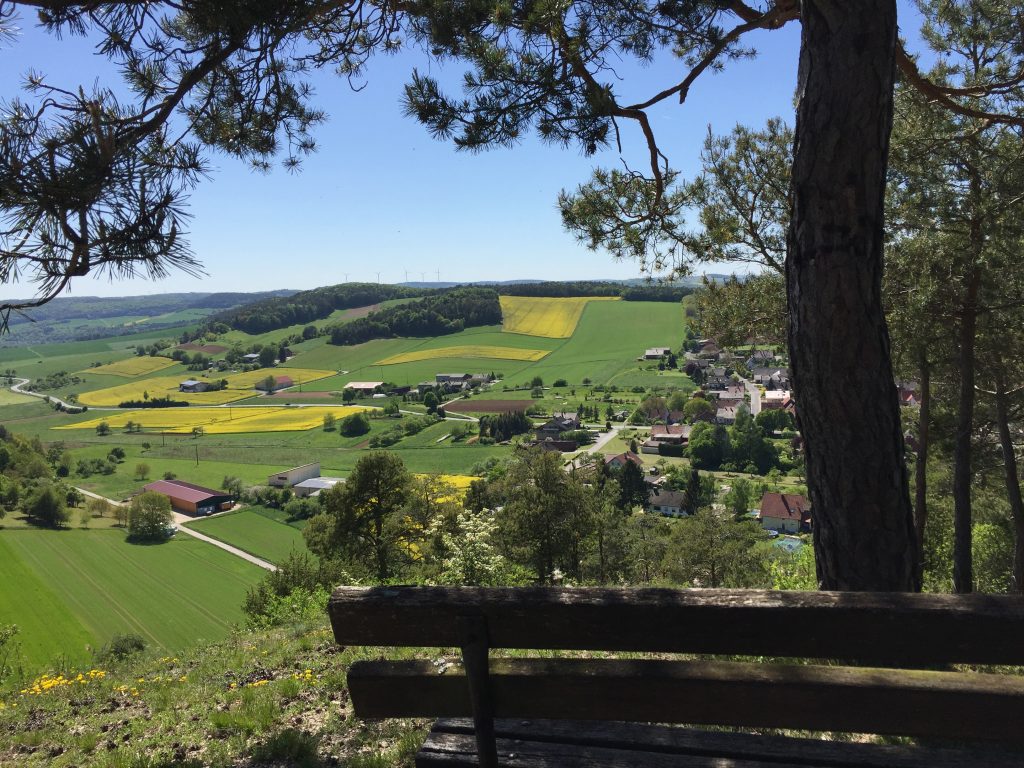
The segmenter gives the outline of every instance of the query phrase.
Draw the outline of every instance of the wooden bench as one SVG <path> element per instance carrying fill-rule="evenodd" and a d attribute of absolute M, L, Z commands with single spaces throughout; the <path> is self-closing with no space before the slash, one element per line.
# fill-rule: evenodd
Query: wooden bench
<path fill-rule="evenodd" d="M 1024 600 L 1008 596 L 709 590 L 542 588 L 340 587 L 334 592 L 328 609 L 337 643 L 348 646 L 460 648 L 461 660 L 362 661 L 352 664 L 347 680 L 355 714 L 361 718 L 440 717 L 417 756 L 416 766 L 677 766 L 681 768 L 781 768 L 785 766 L 878 767 L 1024 766 L 1024 676 L 952 670 L 950 664 L 1024 665 Z M 918 743 L 875 744 L 697 730 L 651 723 L 816 731 L 917 737 Z M 566 658 L 490 658 L 490 649 L 616 652 L 620 658 Z M 785 663 L 750 660 L 671 660 L 660 656 L 677 653 L 787 659 Z M 658 654 L 659 658 L 628 658 L 638 653 Z"/>

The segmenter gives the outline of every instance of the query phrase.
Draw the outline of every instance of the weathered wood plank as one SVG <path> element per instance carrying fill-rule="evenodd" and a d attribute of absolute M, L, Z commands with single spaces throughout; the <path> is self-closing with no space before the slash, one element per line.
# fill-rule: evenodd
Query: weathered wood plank
<path fill-rule="evenodd" d="M 986 664 L 1024 664 L 1024 599 L 1011 596 L 884 593 L 580 588 L 338 587 L 330 600 L 329 611 L 336 639 L 342 645 L 453 647 L 459 644 L 456 617 L 468 615 L 485 615 L 491 648 L 609 650 L 846 659 L 881 665 L 925 666 L 955 662 Z"/>
<path fill-rule="evenodd" d="M 495 721 L 495 730 L 499 739 L 511 742 L 552 742 L 645 752 L 767 760 L 776 765 L 783 760 L 810 766 L 826 765 L 835 768 L 854 766 L 858 768 L 975 768 L 981 764 L 989 768 L 1019 768 L 1024 762 L 1024 755 L 1001 750 L 954 749 L 915 745 L 897 745 L 839 742 L 814 739 L 708 731 L 669 726 L 616 722 L 607 722 L 503 719 Z M 433 732 L 469 736 L 473 733 L 472 723 L 464 719 L 441 719 L 435 723 Z"/>
<path fill-rule="evenodd" d="M 990 739 L 1024 744 L 1024 679 L 1009 676 L 861 668 L 707 662 L 536 659 L 492 661 L 491 678 L 495 717 L 632 721 L 784 728 L 966 739 Z M 472 715 L 466 677 L 460 665 L 452 665 L 441 671 L 428 661 L 358 662 L 351 667 L 348 678 L 355 713 L 361 717 L 466 717 Z"/>
<path fill-rule="evenodd" d="M 668 754 L 646 751 L 627 750 L 550 742 L 534 742 L 500 739 L 497 744 L 499 765 L 503 768 L 808 768 L 808 763 L 771 762 L 749 759 L 736 759 L 702 755 Z M 454 768 L 458 766 L 478 766 L 472 736 L 431 732 L 416 758 L 417 768 Z"/>

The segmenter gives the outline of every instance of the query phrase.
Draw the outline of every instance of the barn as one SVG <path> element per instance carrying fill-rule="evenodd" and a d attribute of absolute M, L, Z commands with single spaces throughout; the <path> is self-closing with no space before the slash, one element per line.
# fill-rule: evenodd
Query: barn
<path fill-rule="evenodd" d="M 144 487 L 145 491 L 157 492 L 168 497 L 173 508 L 178 511 L 193 515 L 207 515 L 230 509 L 234 503 L 234 498 L 229 494 L 179 480 L 160 480 L 148 484 Z"/>

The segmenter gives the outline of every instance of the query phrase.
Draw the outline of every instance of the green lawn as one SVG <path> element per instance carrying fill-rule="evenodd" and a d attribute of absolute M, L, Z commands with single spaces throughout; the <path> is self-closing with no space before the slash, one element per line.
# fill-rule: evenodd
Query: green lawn
<path fill-rule="evenodd" d="M 256 508 L 248 508 L 207 519 L 197 520 L 187 525 L 193 529 L 274 563 L 283 562 L 292 551 L 308 552 L 301 530 L 260 513 Z"/>
<path fill-rule="evenodd" d="M 0 571 L 3 575 L 3 592 L 0 596 L 0 623 L 16 623 L 22 629 L 19 638 L 27 658 L 37 665 L 51 662 L 55 646 L 74 663 L 88 663 L 87 644 L 97 648 L 117 633 L 134 632 L 145 638 L 150 647 L 172 653 L 195 644 L 200 639 L 216 640 L 228 636 L 233 625 L 244 621 L 241 606 L 247 590 L 264 574 L 259 568 L 213 546 L 181 534 L 165 544 L 144 546 L 128 544 L 121 530 L 13 530 L 0 532 Z M 39 595 L 39 600 L 26 599 L 25 594 Z"/>

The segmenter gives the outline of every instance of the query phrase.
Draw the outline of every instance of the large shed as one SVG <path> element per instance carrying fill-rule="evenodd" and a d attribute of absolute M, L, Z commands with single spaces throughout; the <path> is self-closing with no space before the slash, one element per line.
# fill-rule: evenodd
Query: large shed
<path fill-rule="evenodd" d="M 321 467 L 319 462 L 313 462 L 276 473 L 268 477 L 268 485 L 279 487 L 294 486 L 303 481 L 320 476 Z"/>
<path fill-rule="evenodd" d="M 179 511 L 194 515 L 208 515 L 218 511 L 230 509 L 234 503 L 234 497 L 221 491 L 214 490 L 180 480 L 159 480 L 144 486 L 144 490 L 159 493 L 168 497 L 173 508 Z"/>

